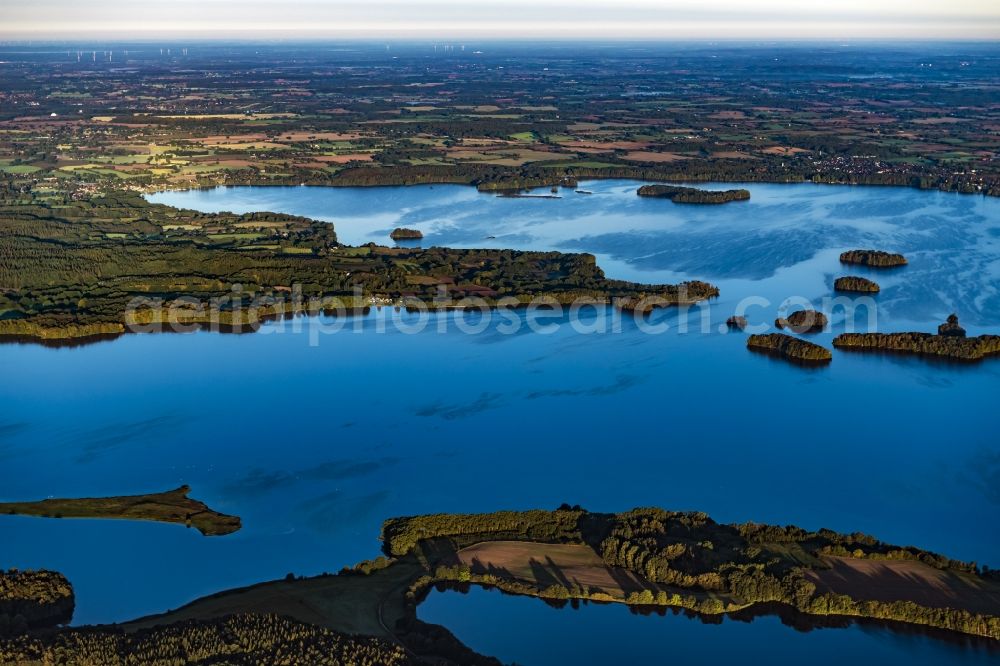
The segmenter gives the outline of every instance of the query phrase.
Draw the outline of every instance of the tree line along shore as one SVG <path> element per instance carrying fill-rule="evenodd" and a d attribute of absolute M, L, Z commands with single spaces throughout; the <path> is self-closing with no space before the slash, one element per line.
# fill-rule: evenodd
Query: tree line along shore
<path fill-rule="evenodd" d="M 358 310 L 375 304 L 415 302 L 436 308 L 463 307 L 463 299 L 475 297 L 475 305 L 520 304 L 543 298 L 560 304 L 581 300 L 617 304 L 626 309 L 654 302 L 653 307 L 699 301 L 719 294 L 714 286 L 696 281 L 675 285 L 646 285 L 606 278 L 592 255 L 504 250 L 465 250 L 442 248 L 349 247 L 339 243 L 331 224 L 275 213 L 205 214 L 150 204 L 135 193 L 113 193 L 81 200 L 59 193 L 43 194 L 0 177 L 0 337 L 54 340 L 120 334 L 133 327 L 165 322 L 169 315 L 182 325 L 213 324 L 237 330 L 252 330 L 265 318 L 304 312 L 309 308 Z M 153 294 L 164 307 L 140 305 Z"/>
<path fill-rule="evenodd" d="M 415 305 L 431 309 L 525 304 L 542 298 L 559 305 L 582 301 L 613 304 L 625 310 L 693 303 L 718 296 L 718 288 L 701 280 L 672 285 L 647 285 L 606 278 L 592 255 L 543 252 L 341 245 L 331 224 L 277 213 L 206 214 L 147 203 L 138 193 L 116 192 L 79 200 L 64 192 L 40 192 L 20 178 L 0 175 L 0 338 L 49 342 L 99 339 L 136 331 L 200 326 L 226 331 L 253 331 L 268 319 L 304 314 L 363 312 L 376 304 Z M 997 335 L 964 339 L 919 333 L 868 333 L 839 335 L 833 346 L 856 351 L 890 351 L 976 360 L 998 353 Z M 828 362 L 828 351 L 806 340 L 793 340 L 776 333 L 748 340 L 748 346 L 794 360 Z M 840 256 L 843 263 L 882 268 L 906 265 L 904 256 L 876 250 L 851 250 Z M 837 278 L 834 289 L 877 293 L 878 284 L 855 275 Z M 803 332 L 792 321 L 793 332 Z"/>
<path fill-rule="evenodd" d="M 640 509 L 619 514 L 596 514 L 568 506 L 557 512 L 499 512 L 494 514 L 421 516 L 387 521 L 382 532 L 387 555 L 420 553 L 429 558 L 442 549 L 442 538 L 455 551 L 486 541 L 522 541 L 539 544 L 577 544 L 591 548 L 605 566 L 630 572 L 642 588 L 611 593 L 553 577 L 541 584 L 504 575 L 503 566 L 474 568 L 440 559 L 439 578 L 488 584 L 512 591 L 559 599 L 584 598 L 647 605 L 678 606 L 706 614 L 730 612 L 763 603 L 782 603 L 806 615 L 834 615 L 864 617 L 923 625 L 1000 639 L 1000 581 L 993 570 L 912 547 L 893 546 L 863 534 L 844 535 L 829 530 L 809 531 L 796 527 L 755 524 L 720 525 L 703 513 Z M 828 573 L 844 562 L 849 570 L 853 564 L 878 562 L 887 568 L 867 579 L 870 585 L 844 585 L 842 572 Z M 912 589 L 884 590 L 879 576 L 892 581 L 903 571 L 912 579 Z M 944 573 L 946 590 L 939 596 L 923 594 L 941 582 Z M 539 549 L 537 561 L 545 561 L 543 548 Z"/>

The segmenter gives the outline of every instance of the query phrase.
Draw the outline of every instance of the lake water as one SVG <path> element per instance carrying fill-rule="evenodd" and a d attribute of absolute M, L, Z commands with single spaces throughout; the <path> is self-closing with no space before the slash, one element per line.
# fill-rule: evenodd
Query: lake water
<path fill-rule="evenodd" d="M 752 184 L 750 203 L 690 207 L 635 196 L 635 181 L 581 183 L 594 193 L 553 200 L 496 198 L 459 185 L 365 189 L 239 188 L 157 194 L 154 201 L 204 210 L 271 210 L 332 220 L 343 243 L 384 242 L 395 225 L 420 228 L 427 244 L 592 251 L 609 276 L 655 283 L 697 277 L 719 285 L 722 297 L 686 313 L 675 309 L 655 313 L 656 334 L 627 318 L 615 327 L 607 310 L 584 312 L 582 323 L 556 318 L 545 334 L 523 325 L 511 336 L 497 319 L 471 335 L 480 315 L 452 313 L 427 317 L 385 309 L 349 320 L 316 319 L 268 324 L 258 335 L 135 335 L 77 348 L 0 344 L 0 500 L 143 493 L 191 484 L 192 496 L 244 519 L 243 531 L 216 539 L 173 525 L 1 517 L 0 567 L 49 568 L 65 572 L 77 588 L 77 623 L 115 621 L 172 608 L 203 594 L 271 578 L 331 571 L 379 553 L 378 529 L 386 517 L 431 512 L 471 512 L 576 504 L 604 512 L 644 506 L 706 510 L 718 521 L 762 521 L 872 534 L 1000 567 L 1000 445 L 997 441 L 1000 358 L 969 366 L 904 357 L 837 353 L 828 368 L 806 369 L 747 352 L 744 335 L 723 333 L 723 321 L 748 297 L 751 324 L 772 322 L 784 298 L 799 297 L 821 307 L 835 276 L 847 273 L 836 260 L 841 250 L 869 246 L 904 252 L 912 262 L 905 269 L 876 275 L 884 290 L 875 298 L 878 330 L 931 330 L 954 310 L 971 334 L 1000 330 L 1000 200 L 906 189 Z M 771 618 L 713 626 L 679 617 L 634 618 L 623 608 L 590 607 L 574 613 L 484 593 L 432 595 L 420 616 L 446 624 L 475 648 L 487 651 L 496 643 L 480 642 L 483 617 L 506 623 L 523 611 L 571 637 L 575 627 L 610 645 L 621 635 L 669 636 L 672 649 L 693 649 L 707 641 L 777 640 L 793 654 L 800 640 L 846 640 L 860 650 L 872 633 L 855 627 L 799 635 Z M 504 658 L 555 664 L 537 640 L 507 638 Z M 921 637 L 882 632 L 881 646 L 900 660 L 927 643 Z M 975 661 L 977 652 L 934 640 L 935 649 L 956 662 Z M 813 337 L 823 345 L 848 324 L 841 312 L 833 317 L 833 330 Z"/>
<path fill-rule="evenodd" d="M 631 664 L 802 663 L 817 666 L 842 666 L 846 664 L 909 664 L 913 666 L 937 666 L 941 664 L 995 664 L 1000 656 L 1000 648 L 985 641 L 939 634 L 931 636 L 870 622 L 835 628 L 787 625 L 772 614 L 741 621 L 725 616 L 706 621 L 670 611 L 645 615 L 620 604 L 585 603 L 556 610 L 537 598 L 507 596 L 497 591 L 473 587 L 466 593 L 434 591 L 418 609 L 422 620 L 448 625 L 463 642 L 506 663 L 534 666 L 541 664 Z"/>

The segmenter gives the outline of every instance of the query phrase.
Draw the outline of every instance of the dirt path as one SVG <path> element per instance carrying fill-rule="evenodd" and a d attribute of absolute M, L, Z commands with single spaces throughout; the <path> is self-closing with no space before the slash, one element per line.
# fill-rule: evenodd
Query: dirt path
<path fill-rule="evenodd" d="M 292 580 L 280 580 L 224 592 L 199 599 L 177 610 L 136 620 L 121 626 L 130 631 L 192 619 L 211 619 L 237 613 L 278 613 L 302 622 L 323 626 L 340 632 L 380 637 L 398 642 L 391 628 L 405 613 L 403 596 L 406 588 L 426 570 L 412 558 L 403 558 L 389 567 L 366 576 L 360 575 L 324 576 Z"/>

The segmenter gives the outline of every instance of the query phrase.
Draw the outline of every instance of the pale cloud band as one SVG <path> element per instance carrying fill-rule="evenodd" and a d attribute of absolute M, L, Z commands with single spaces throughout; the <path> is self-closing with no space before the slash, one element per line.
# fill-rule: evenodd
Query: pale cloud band
<path fill-rule="evenodd" d="M 87 0 L 38 0 L 5 6 L 0 38 L 145 37 L 164 36 L 219 37 L 454 37 L 511 37 L 556 38 L 791 39 L 894 38 L 925 39 L 1000 39 L 1000 3 L 975 0 L 930 1 L 926 0 L 841 0 L 837 2 L 803 2 L 799 0 L 619 0 L 610 3 L 590 0 L 435 0 L 429 3 L 410 0 Z"/>

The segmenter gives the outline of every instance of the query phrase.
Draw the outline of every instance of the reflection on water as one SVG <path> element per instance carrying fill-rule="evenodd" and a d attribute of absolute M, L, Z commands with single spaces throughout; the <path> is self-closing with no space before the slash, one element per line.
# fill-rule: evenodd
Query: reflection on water
<path fill-rule="evenodd" d="M 434 589 L 417 609 L 420 620 L 445 626 L 470 648 L 507 662 L 533 666 L 600 663 L 702 664 L 719 663 L 792 663 L 796 660 L 816 666 L 839 666 L 845 663 L 907 663 L 916 666 L 936 666 L 940 664 L 993 664 L 1000 656 L 1000 646 L 996 642 L 908 625 L 855 618 L 807 616 L 780 604 L 763 605 L 724 615 L 702 615 L 683 609 L 627 607 L 621 604 L 580 601 L 554 601 L 511 595 L 476 586 L 448 585 Z"/>
<path fill-rule="evenodd" d="M 419 227 L 435 243 L 582 249 L 595 252 L 611 276 L 656 281 L 689 275 L 719 282 L 722 298 L 690 310 L 692 326 L 682 332 L 680 310 L 658 311 L 650 322 L 669 324 L 667 331 L 651 336 L 626 317 L 618 331 L 581 333 L 567 324 L 546 335 L 521 325 L 516 335 L 503 335 L 496 320 L 477 335 L 463 334 L 453 323 L 477 314 L 430 314 L 426 330 L 412 335 L 378 322 L 390 315 L 412 325 L 419 314 L 373 309 L 311 347 L 311 326 L 331 326 L 329 318 L 269 322 L 258 335 L 132 335 L 90 346 L 54 349 L 35 345 L 0 345 L 0 501 L 152 492 L 189 484 L 193 495 L 221 512 L 242 516 L 244 528 L 234 535 L 210 539 L 176 525 L 0 517 L 0 565 L 65 571 L 78 590 L 77 622 L 110 621 L 160 611 L 213 591 L 284 576 L 322 573 L 377 555 L 380 522 L 395 515 L 555 507 L 565 502 L 608 512 L 643 506 L 704 510 L 723 523 L 752 520 L 867 533 L 988 564 L 1000 551 L 998 482 L 996 394 L 1000 384 L 1000 359 L 973 365 L 940 364 L 912 357 L 840 354 L 825 368 L 805 369 L 746 352 L 744 335 L 725 332 L 725 320 L 748 293 L 765 296 L 773 303 L 747 312 L 753 323 L 774 321 L 782 298 L 828 296 L 842 246 L 877 245 L 909 254 L 912 265 L 879 279 L 879 327 L 930 329 L 955 309 L 972 333 L 998 329 L 1000 201 L 912 190 L 750 185 L 754 200 L 731 207 L 684 206 L 634 196 L 635 183 L 603 182 L 585 186 L 596 194 L 552 200 L 501 199 L 453 186 L 369 189 L 259 188 L 160 195 L 185 205 L 234 209 L 262 208 L 336 219 L 339 236 L 349 242 L 385 241 L 393 226 Z M 705 637 L 676 630 L 672 650 L 694 649 Z M 829 345 L 834 330 L 811 338 Z M 609 237 L 628 232 L 631 244 Z"/>

